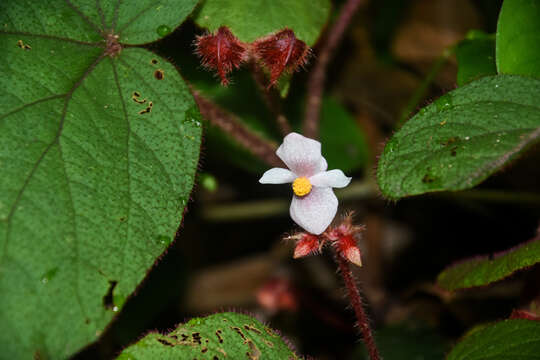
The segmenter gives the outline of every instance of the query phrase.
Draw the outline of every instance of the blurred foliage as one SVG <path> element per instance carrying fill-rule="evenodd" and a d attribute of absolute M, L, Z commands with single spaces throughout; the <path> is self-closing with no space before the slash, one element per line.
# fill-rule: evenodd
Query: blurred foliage
<path fill-rule="evenodd" d="M 2 68 L 4 87 L 0 128 L 22 130 L 15 136 L 4 130 L 0 151 L 9 147 L 24 152 L 44 145 L 36 135 L 56 133 L 43 130 L 50 116 L 77 114 L 66 118 L 65 127 L 77 125 L 77 137 L 58 137 L 62 144 L 75 140 L 82 148 L 96 139 L 93 130 L 111 137 L 107 144 L 98 142 L 88 152 L 98 158 L 119 157 L 98 177 L 90 167 L 81 167 L 80 179 L 94 179 L 102 187 L 89 198 L 96 211 L 80 214 L 95 222 L 97 216 L 110 210 L 109 202 L 95 203 L 99 198 L 116 199 L 126 192 L 126 187 L 110 185 L 122 177 L 109 175 L 134 158 L 145 176 L 130 179 L 154 195 L 127 203 L 143 206 L 164 200 L 154 221 L 171 225 L 149 241 L 144 235 L 153 225 L 134 221 L 130 246 L 150 249 L 125 259 L 117 277 L 103 276 L 101 286 L 65 266 L 46 266 L 25 255 L 18 263 L 36 265 L 40 293 L 26 291 L 26 281 L 5 289 L 1 302 L 29 308 L 29 313 L 0 307 L 0 321 L 13 329 L 13 318 L 34 314 L 16 324 L 32 324 L 33 330 L 22 338 L 29 357 L 64 358 L 96 339 L 73 358 L 111 358 L 126 349 L 120 358 L 143 358 L 145 350 L 164 358 L 189 351 L 200 358 L 219 348 L 204 348 L 203 340 L 217 340 L 214 327 L 204 329 L 205 320 L 232 316 L 243 325 L 267 326 L 246 315 L 215 314 L 205 318 L 199 316 L 232 307 L 250 310 L 286 335 L 302 354 L 320 359 L 366 358 L 329 254 L 292 261 L 293 245 L 281 239 L 296 230 L 288 217 L 289 186 L 261 187 L 256 180 L 269 167 L 227 133 L 202 118 L 195 107 L 163 109 L 163 104 L 193 103 L 183 82 L 228 112 L 250 132 L 278 147 L 283 136 L 276 115 L 284 115 L 295 132 L 303 128 L 307 81 L 320 53 L 322 37 L 336 19 L 346 0 L 289 1 L 201 0 L 189 19 L 176 28 L 195 4 L 191 1 L 169 0 L 131 17 L 133 10 L 120 1 L 119 41 L 142 48 L 125 47 L 117 58 L 104 57 L 95 69 L 90 64 L 104 50 L 101 34 L 65 3 L 31 4 L 40 21 L 32 21 L 34 15 L 9 16 L 0 25 L 0 39 L 7 58 Z M 539 8 L 534 0 L 386 0 L 369 2 L 355 17 L 329 65 L 321 109 L 320 140 L 330 168 L 341 168 L 354 182 L 339 192 L 341 211 L 355 210 L 357 221 L 368 226 L 360 242 L 364 266 L 354 270 L 362 286 L 378 344 L 385 359 L 449 359 L 520 356 L 526 360 L 537 354 L 537 324 L 523 320 L 502 320 L 517 308 L 538 314 L 539 276 L 537 242 L 522 243 L 533 237 L 540 218 L 538 148 L 540 121 L 537 100 L 540 93 L 538 52 Z M 231 73 L 229 87 L 222 87 L 213 74 L 203 69 L 192 50 L 195 37 L 225 24 L 243 41 L 251 41 L 287 26 L 315 49 L 306 69 L 282 77 L 273 93 L 263 92 L 268 78 L 257 84 L 250 63 Z M 60 292 L 75 287 L 77 280 L 93 288 L 80 299 L 92 302 L 104 318 L 81 340 L 72 314 L 77 305 L 58 311 L 37 302 L 35 295 L 58 289 L 57 295 L 74 302 L 78 299 Z M 68 186 L 46 176 L 34 189 L 53 195 L 34 230 L 35 254 L 52 244 L 47 234 L 66 207 L 58 204 Z M 129 114 L 145 99 L 154 102 L 148 122 L 130 122 L 130 131 L 149 130 L 142 139 L 165 150 L 157 163 L 150 161 L 157 148 L 125 147 L 121 104 Z M 98 229 L 94 246 L 104 241 L 111 249 L 84 247 L 80 259 L 90 262 L 129 256 L 118 238 L 108 239 L 117 232 Z M 56 106 L 41 101 L 23 109 L 34 113 L 31 124 L 9 121 L 18 97 L 30 104 L 26 96 L 42 89 L 41 84 L 60 86 L 61 91 L 49 93 Z M 287 284 L 287 296 L 294 306 L 279 310 L 266 308 L 258 295 L 277 279 Z M 226 336 L 242 355 L 283 358 L 260 343 L 254 347 L 235 330 L 227 327 Z M 117 2 L 100 1 L 102 13 L 93 4 L 75 3 L 92 23 L 111 23 Z M 0 157 L 0 168 L 9 174 L 33 163 L 11 153 Z M 198 184 L 189 196 L 195 170 L 188 167 L 198 149 L 199 123 L 204 124 Z M 1 336 L 5 358 L 19 345 L 7 332 Z M 189 189 L 179 195 L 164 195 L 168 180 Z M 3 15 L 23 5 L 6 0 L 0 6 Z M 85 53 L 83 45 L 63 40 L 73 38 L 98 44 Z M 0 231 L 9 213 L 2 199 L 0 203 Z M 0 285 L 5 284 L 5 261 L 0 257 Z M 108 110 L 102 98 L 117 99 L 117 106 Z M 31 26 L 23 32 L 12 32 L 12 24 Z M 276 337 L 277 348 L 289 353 L 288 346 Z M 147 90 L 134 98 L 133 85 Z M 197 145 L 194 152 L 187 151 L 186 141 Z M 32 38 L 34 26 L 46 32 Z M 276 95 L 277 103 L 269 105 L 268 96 Z M 120 87 L 125 97 L 109 92 Z M 463 292 L 453 290 L 472 286 L 476 288 Z M 104 72 L 102 64 L 118 69 Z M 36 217 L 28 212 L 26 225 Z M 63 347 L 64 339 L 78 340 Z M 85 82 L 96 75 L 92 87 Z M 68 228 L 68 220 L 56 229 Z M 89 92 L 83 97 L 78 86 Z M 74 162 L 64 162 L 69 171 Z"/>

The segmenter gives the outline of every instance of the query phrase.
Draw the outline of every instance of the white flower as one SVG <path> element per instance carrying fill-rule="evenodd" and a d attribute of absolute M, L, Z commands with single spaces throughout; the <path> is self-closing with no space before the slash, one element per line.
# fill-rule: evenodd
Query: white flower
<path fill-rule="evenodd" d="M 352 179 L 345 176 L 341 170 L 333 170 L 327 171 L 327 162 L 321 154 L 321 143 L 315 140 L 307 138 L 297 133 L 290 133 L 285 137 L 282 145 L 277 149 L 276 153 L 290 170 L 281 168 L 272 168 L 264 173 L 259 182 L 265 184 L 273 184 L 292 183 L 293 196 L 290 208 L 290 216 L 296 223 L 310 233 L 318 235 L 325 231 L 334 218 L 337 211 L 338 201 L 332 189 L 346 187 Z"/>

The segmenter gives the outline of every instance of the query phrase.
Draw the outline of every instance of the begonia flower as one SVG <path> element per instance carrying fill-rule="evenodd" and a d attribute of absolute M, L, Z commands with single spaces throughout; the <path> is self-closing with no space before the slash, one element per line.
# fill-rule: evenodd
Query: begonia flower
<path fill-rule="evenodd" d="M 273 168 L 265 172 L 259 181 L 263 184 L 273 184 L 292 183 L 293 196 L 290 208 L 290 216 L 297 224 L 310 233 L 318 235 L 324 232 L 333 220 L 337 212 L 338 202 L 332 188 L 342 188 L 350 184 L 351 178 L 346 176 L 341 170 L 333 170 L 327 171 L 327 163 L 321 152 L 321 143 L 315 140 L 307 138 L 297 133 L 290 133 L 285 137 L 282 145 L 277 149 L 276 154 L 286 165 L 290 169 L 278 168 Z"/>

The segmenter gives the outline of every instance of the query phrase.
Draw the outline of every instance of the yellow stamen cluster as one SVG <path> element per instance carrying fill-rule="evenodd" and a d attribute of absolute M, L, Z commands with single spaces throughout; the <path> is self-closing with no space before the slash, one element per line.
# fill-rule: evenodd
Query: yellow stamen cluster
<path fill-rule="evenodd" d="M 304 177 L 297 177 L 292 184 L 293 192 L 298 196 L 304 196 L 310 193 L 312 186 L 308 178 Z"/>

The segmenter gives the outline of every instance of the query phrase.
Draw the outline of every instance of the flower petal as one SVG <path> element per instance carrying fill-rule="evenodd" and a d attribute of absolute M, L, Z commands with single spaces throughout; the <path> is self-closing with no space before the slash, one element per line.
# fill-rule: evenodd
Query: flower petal
<path fill-rule="evenodd" d="M 319 187 L 325 187 L 342 188 L 347 186 L 351 182 L 351 177 L 347 177 L 341 170 L 336 169 L 328 171 L 319 173 L 309 178 L 312 185 Z"/>
<path fill-rule="evenodd" d="M 277 184 L 290 183 L 294 181 L 297 176 L 292 172 L 290 170 L 281 168 L 274 168 L 267 170 L 259 180 L 260 183 L 265 184 Z"/>
<path fill-rule="evenodd" d="M 299 176 L 304 176 L 308 177 L 313 175 L 320 171 L 322 154 L 321 156 L 321 143 L 315 140 L 307 138 L 294 132 L 289 134 L 285 137 L 282 145 L 277 149 L 276 153 L 293 172 Z"/>
<path fill-rule="evenodd" d="M 313 234 L 318 235 L 325 231 L 334 218 L 337 211 L 338 201 L 331 188 L 327 187 L 320 188 L 314 187 L 309 194 L 304 197 L 293 196 L 292 202 L 290 208 L 290 216 L 296 223 L 307 231 Z"/>
<path fill-rule="evenodd" d="M 324 157 L 321 156 L 321 160 L 319 162 L 319 167 L 318 172 L 322 172 L 326 171 L 328 166 L 327 162 Z"/>

